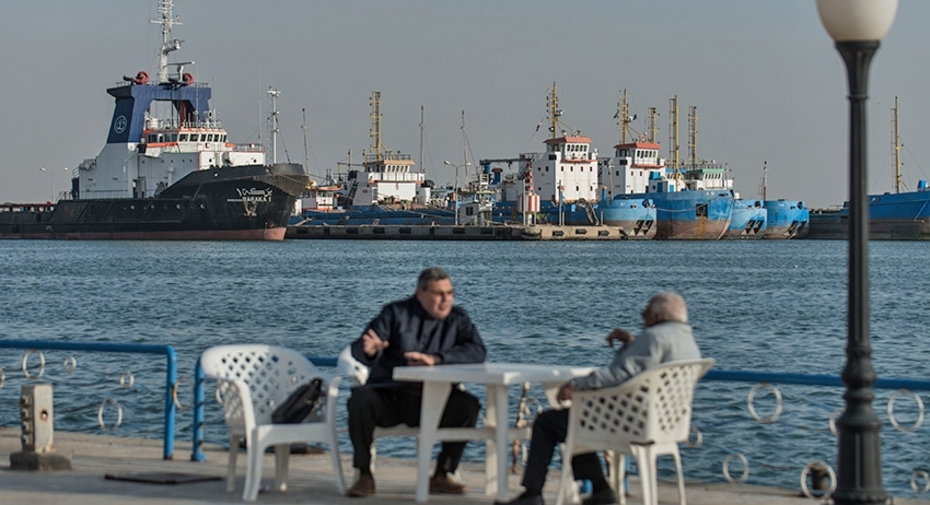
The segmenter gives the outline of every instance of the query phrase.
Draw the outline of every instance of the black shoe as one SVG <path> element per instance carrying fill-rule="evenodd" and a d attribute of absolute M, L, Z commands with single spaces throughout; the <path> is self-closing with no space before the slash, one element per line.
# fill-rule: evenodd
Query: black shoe
<path fill-rule="evenodd" d="M 608 487 L 598 492 L 593 493 L 592 495 L 582 501 L 582 505 L 614 505 L 618 503 L 616 495 L 610 487 Z"/>
<path fill-rule="evenodd" d="M 542 497 L 540 494 L 529 496 L 525 492 L 519 496 L 508 502 L 495 501 L 493 505 L 544 505 Z"/>

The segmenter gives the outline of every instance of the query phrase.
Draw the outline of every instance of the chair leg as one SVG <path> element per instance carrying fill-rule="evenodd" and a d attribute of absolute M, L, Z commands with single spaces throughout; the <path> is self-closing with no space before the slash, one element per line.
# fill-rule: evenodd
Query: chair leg
<path fill-rule="evenodd" d="M 347 488 L 344 477 L 339 449 L 338 446 L 338 442 L 336 438 L 335 430 L 334 430 L 330 437 L 329 442 L 331 457 L 338 490 L 344 496 L 347 492 Z"/>
<path fill-rule="evenodd" d="M 276 475 L 275 486 L 277 491 L 282 492 L 287 491 L 287 483 L 290 449 L 290 444 L 280 444 L 275 446 L 275 477 Z"/>
<path fill-rule="evenodd" d="M 632 445 L 631 449 L 636 460 L 641 482 L 643 505 L 657 505 L 656 487 L 655 482 L 656 478 L 655 467 L 655 458 L 649 446 Z"/>
<path fill-rule="evenodd" d="M 674 460 L 677 478 L 679 498 L 679 505 L 686 505 L 685 485 L 684 481 L 683 472 L 680 454 L 676 446 L 674 450 L 671 454 Z"/>
<path fill-rule="evenodd" d="M 239 445 L 241 438 L 237 435 L 230 435 L 230 444 L 229 449 L 227 470 L 226 487 L 226 492 L 233 492 L 235 488 L 236 462 L 239 450 Z"/>
<path fill-rule="evenodd" d="M 626 468 L 627 462 L 624 454 L 614 451 L 609 451 L 610 457 L 610 482 L 618 498 L 618 505 L 626 505 Z"/>
<path fill-rule="evenodd" d="M 253 433 L 246 436 L 248 465 L 247 466 L 245 486 L 243 496 L 243 500 L 247 502 L 254 502 L 257 498 L 261 484 L 263 460 L 263 454 L 266 447 L 264 445 L 257 435 Z"/>
<path fill-rule="evenodd" d="M 571 466 L 571 448 L 564 442 L 560 447 L 562 463 L 562 468 L 559 485 L 557 493 L 557 497 L 555 505 L 563 505 L 566 501 L 570 503 L 577 503 L 579 499 L 577 488 L 574 484 L 574 477 Z"/>

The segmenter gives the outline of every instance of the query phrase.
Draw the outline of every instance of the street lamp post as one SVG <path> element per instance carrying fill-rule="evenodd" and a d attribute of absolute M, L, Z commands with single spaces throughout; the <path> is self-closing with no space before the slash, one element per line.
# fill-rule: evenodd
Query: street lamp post
<path fill-rule="evenodd" d="M 817 0 L 817 8 L 823 25 L 833 39 L 847 69 L 849 96 L 849 176 L 850 182 L 848 256 L 847 361 L 841 375 L 846 388 L 846 410 L 836 422 L 838 432 L 837 487 L 832 497 L 836 504 L 884 504 L 888 499 L 882 484 L 879 431 L 882 424 L 871 407 L 874 396 L 872 386 L 877 378 L 872 364 L 869 330 L 869 280 L 868 247 L 869 224 L 867 195 L 866 138 L 866 106 L 869 65 L 883 38 L 890 28 L 895 16 L 898 0 Z"/>
<path fill-rule="evenodd" d="M 454 224 L 457 226 L 459 223 L 458 210 L 458 171 L 460 167 L 467 167 L 471 165 L 470 162 L 466 162 L 463 164 L 458 165 L 454 164 L 447 160 L 443 164 L 453 166 L 455 169 L 455 179 L 453 192 L 454 204 Z"/>
<path fill-rule="evenodd" d="M 69 168 L 65 167 L 61 170 L 48 170 L 43 167 L 39 167 L 40 171 L 48 173 L 51 175 L 51 202 L 55 203 L 56 199 L 55 182 L 55 178 L 56 174 L 66 172 Z"/>

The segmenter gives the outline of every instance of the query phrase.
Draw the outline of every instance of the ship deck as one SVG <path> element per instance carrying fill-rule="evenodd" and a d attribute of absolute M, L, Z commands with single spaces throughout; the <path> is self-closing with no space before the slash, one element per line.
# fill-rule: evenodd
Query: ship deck
<path fill-rule="evenodd" d="M 226 493 L 224 480 L 215 479 L 225 475 L 226 451 L 221 447 L 209 444 L 205 447 L 206 461 L 200 462 L 162 460 L 162 441 L 66 432 L 55 432 L 56 453 L 71 453 L 73 469 L 50 472 L 13 471 L 7 464 L 10 453 L 20 450 L 19 428 L 0 428 L 0 485 L 4 504 L 66 505 L 92 503 L 103 505 L 133 503 L 137 505 L 241 503 L 245 466 L 245 454 L 240 454 L 235 493 Z M 350 498 L 339 494 L 335 485 L 328 453 L 291 456 L 288 488 L 287 492 L 261 492 L 256 503 L 350 504 L 371 503 L 394 505 L 413 505 L 416 469 L 414 460 L 379 457 L 376 464 L 377 495 L 364 499 Z M 770 505 L 807 505 L 814 502 L 794 490 L 734 484 L 687 482 L 687 502 L 693 505 L 765 504 Z M 464 496 L 431 495 L 428 502 L 440 504 L 491 504 L 494 498 L 483 494 L 483 469 L 480 464 L 464 463 L 460 467 L 462 478 L 471 490 Z M 158 484 L 104 479 L 106 475 L 139 476 L 172 474 L 176 477 L 214 478 L 214 480 L 177 484 Z M 677 493 L 673 483 L 659 482 L 659 503 L 677 503 Z M 551 470 L 544 496 L 547 503 L 554 503 L 559 473 Z M 639 485 L 636 477 L 631 477 L 628 504 L 641 504 Z M 267 455 L 265 463 L 265 484 L 272 484 L 274 475 L 273 456 Z M 342 460 L 347 483 L 353 481 L 350 456 L 344 454 Z M 930 501 L 894 498 L 897 505 L 928 505 Z M 512 496 L 520 492 L 519 475 L 512 475 L 509 484 Z M 190 448 L 178 443 L 175 453 L 179 459 L 189 452 Z"/>

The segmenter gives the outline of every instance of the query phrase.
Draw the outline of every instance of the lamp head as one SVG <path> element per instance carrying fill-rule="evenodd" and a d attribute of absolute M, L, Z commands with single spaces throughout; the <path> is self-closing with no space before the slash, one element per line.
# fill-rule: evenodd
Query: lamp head
<path fill-rule="evenodd" d="M 446 165 L 452 165 L 450 161 L 446 160 L 443 163 Z"/>
<path fill-rule="evenodd" d="M 854 41 L 879 41 L 886 35 L 894 21 L 898 0 L 817 0 L 817 8 L 821 21 L 829 35 L 837 42 Z"/>

